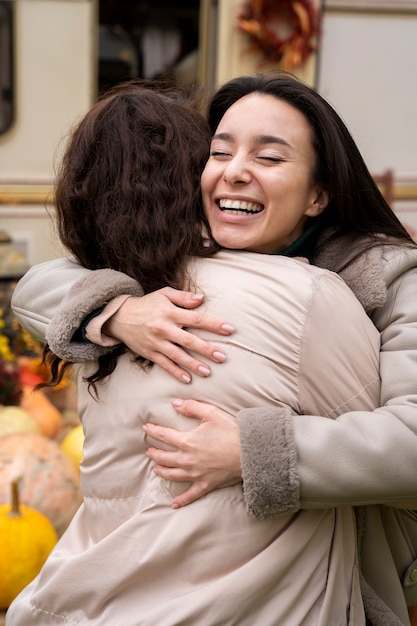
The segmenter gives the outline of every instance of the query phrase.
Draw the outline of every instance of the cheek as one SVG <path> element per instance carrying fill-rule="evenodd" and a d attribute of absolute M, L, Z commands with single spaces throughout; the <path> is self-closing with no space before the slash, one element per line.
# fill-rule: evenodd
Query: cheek
<path fill-rule="evenodd" d="M 212 193 L 216 187 L 218 183 L 222 178 L 224 170 L 224 165 L 214 160 L 209 160 L 206 165 L 202 173 L 201 178 L 201 188 L 203 193 Z"/>
<path fill-rule="evenodd" d="M 201 189 L 203 194 L 206 193 L 210 192 L 212 184 L 212 175 L 209 167 L 206 166 L 201 176 Z"/>

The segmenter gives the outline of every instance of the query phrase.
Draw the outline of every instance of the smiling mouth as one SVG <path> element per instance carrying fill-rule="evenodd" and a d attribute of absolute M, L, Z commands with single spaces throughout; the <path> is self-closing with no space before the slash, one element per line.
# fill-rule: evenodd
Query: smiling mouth
<path fill-rule="evenodd" d="M 218 202 L 219 207 L 222 212 L 226 212 L 232 215 L 241 215 L 242 213 L 246 214 L 251 215 L 259 213 L 264 210 L 263 205 L 257 203 L 251 202 L 234 200 L 226 199 L 220 199 Z"/>

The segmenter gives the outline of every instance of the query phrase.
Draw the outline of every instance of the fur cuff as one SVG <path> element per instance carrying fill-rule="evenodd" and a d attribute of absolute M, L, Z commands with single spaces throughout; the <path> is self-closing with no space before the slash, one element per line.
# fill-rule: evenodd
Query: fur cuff
<path fill-rule="evenodd" d="M 360 585 L 365 613 L 369 621 L 372 626 L 405 626 L 405 622 L 398 617 L 377 595 L 367 582 L 362 574 L 360 574 Z"/>
<path fill-rule="evenodd" d="M 74 284 L 58 308 L 47 330 L 46 339 L 52 351 L 61 358 L 71 362 L 96 360 L 100 356 L 111 351 L 114 347 L 108 348 L 89 343 L 73 342 L 72 339 L 74 334 L 88 314 L 95 310 L 115 297 L 122 294 L 128 294 L 134 296 L 143 296 L 143 291 L 139 284 L 134 279 L 114 270 L 106 269 L 92 272 Z"/>
<path fill-rule="evenodd" d="M 262 519 L 269 516 L 296 511 L 300 508 L 300 482 L 297 470 L 297 452 L 294 444 L 292 422 L 292 413 L 290 409 L 283 407 L 277 408 L 247 409 L 240 411 L 237 418 L 239 423 L 241 443 L 241 457 L 244 492 L 248 514 L 252 518 Z"/>

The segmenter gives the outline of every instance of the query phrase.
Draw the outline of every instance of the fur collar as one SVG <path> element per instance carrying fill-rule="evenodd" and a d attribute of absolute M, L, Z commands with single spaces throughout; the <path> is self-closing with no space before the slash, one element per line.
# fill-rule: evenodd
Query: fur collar
<path fill-rule="evenodd" d="M 361 242 L 351 236 L 346 235 L 326 244 L 314 260 L 314 264 L 322 268 L 330 270 L 339 274 L 354 293 L 368 314 L 372 313 L 373 310 L 384 305 L 387 298 L 387 289 L 383 265 L 384 245 L 375 245 L 360 252 Z M 365 245 L 367 239 L 363 237 L 362 244 Z"/>

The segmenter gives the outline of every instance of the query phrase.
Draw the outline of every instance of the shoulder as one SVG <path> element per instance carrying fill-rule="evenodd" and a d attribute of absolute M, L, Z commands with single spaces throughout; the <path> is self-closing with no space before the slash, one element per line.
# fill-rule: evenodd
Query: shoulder
<path fill-rule="evenodd" d="M 301 297 L 316 290 L 320 284 L 324 289 L 326 284 L 337 284 L 340 289 L 347 289 L 343 280 L 333 271 L 310 264 L 306 258 L 292 258 L 281 255 L 274 255 L 243 251 L 227 251 L 220 252 L 210 259 L 203 259 L 199 269 L 203 274 L 208 273 L 221 283 L 229 282 L 240 278 L 245 284 L 247 289 L 265 286 L 269 286 L 273 292 L 280 288 L 290 293 L 297 294 Z"/>
<path fill-rule="evenodd" d="M 220 306 L 224 317 L 226 311 L 231 319 L 232 311 L 250 315 L 255 311 L 264 319 L 290 319 L 301 328 L 309 316 L 313 304 L 319 299 L 340 307 L 344 301 L 354 300 L 353 294 L 338 275 L 328 270 L 311 265 L 306 261 L 282 256 L 238 251 L 222 251 L 211 258 L 198 260 L 193 282 L 206 295 L 207 305 L 210 309 L 210 314 L 220 315 Z M 231 308 L 229 313 L 227 307 Z"/>
<path fill-rule="evenodd" d="M 394 281 L 411 270 L 416 270 L 416 277 L 417 275 L 417 248 L 408 248 L 405 246 L 393 246 L 383 246 L 381 250 L 381 260 L 384 278 L 387 287 Z"/>
<path fill-rule="evenodd" d="M 323 247 L 314 261 L 320 266 L 338 272 L 355 294 L 368 314 L 385 305 L 389 299 L 387 291 L 390 285 L 403 275 L 417 269 L 417 247 L 382 243 L 370 243 L 369 237 L 355 238 L 349 234 L 330 241 Z"/>
<path fill-rule="evenodd" d="M 409 346 L 413 345 L 415 350 L 415 342 L 411 340 L 410 332 L 414 334 L 415 325 L 417 318 L 417 249 L 389 246 L 383 248 L 381 257 L 383 277 L 386 290 L 386 302 L 372 313 L 372 320 L 381 331 L 391 326 L 395 335 L 397 328 L 402 327 L 400 335 L 406 337 Z M 403 332 L 407 325 L 407 335 Z M 386 331 L 384 336 L 388 337 Z"/>

